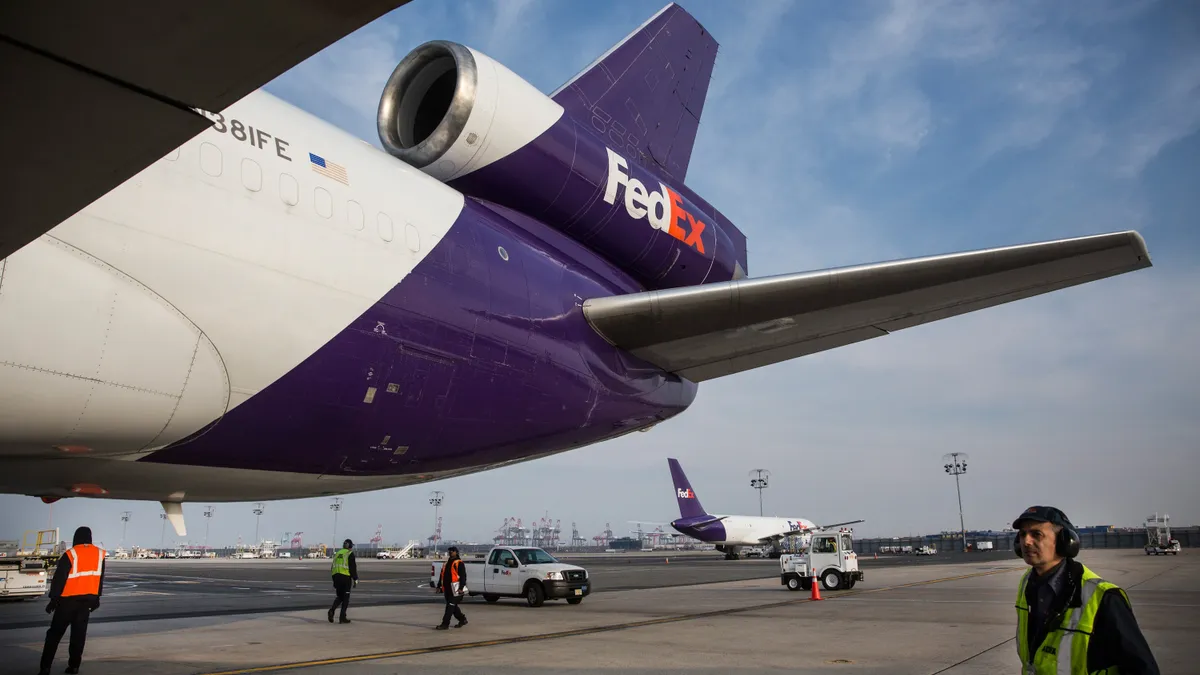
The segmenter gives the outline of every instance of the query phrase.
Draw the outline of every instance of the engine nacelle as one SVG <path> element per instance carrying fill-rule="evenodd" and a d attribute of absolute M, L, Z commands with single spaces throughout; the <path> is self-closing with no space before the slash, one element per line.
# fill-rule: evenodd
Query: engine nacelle
<path fill-rule="evenodd" d="M 398 64 L 385 86 L 377 111 L 377 124 L 381 142 L 390 154 L 442 181 L 448 181 L 510 155 L 536 138 L 563 116 L 563 108 L 500 63 L 471 48 L 450 41 L 431 41 L 417 47 Z"/>
<path fill-rule="evenodd" d="M 727 229 L 737 231 L 722 215 L 683 186 L 672 186 L 641 164 L 636 148 L 612 147 L 590 127 L 564 114 L 564 108 L 495 60 L 465 46 L 445 41 L 431 41 L 416 48 L 399 63 L 386 85 L 379 106 L 377 124 L 382 143 L 392 155 L 470 196 L 502 205 L 561 230 L 651 288 L 668 288 L 731 280 L 744 275 Z"/>

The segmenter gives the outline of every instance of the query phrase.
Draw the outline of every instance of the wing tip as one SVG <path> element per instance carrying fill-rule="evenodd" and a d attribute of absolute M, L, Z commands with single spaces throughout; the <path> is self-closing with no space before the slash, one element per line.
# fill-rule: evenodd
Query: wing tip
<path fill-rule="evenodd" d="M 1147 244 L 1141 233 L 1135 230 L 1128 230 L 1123 233 L 1128 237 L 1130 244 L 1138 258 L 1139 262 L 1142 262 L 1141 268 L 1152 267 L 1153 263 L 1149 253 Z"/>

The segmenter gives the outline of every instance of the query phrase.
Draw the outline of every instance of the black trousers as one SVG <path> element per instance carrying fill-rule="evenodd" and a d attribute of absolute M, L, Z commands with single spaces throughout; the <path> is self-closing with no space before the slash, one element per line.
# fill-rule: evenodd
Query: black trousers
<path fill-rule="evenodd" d="M 446 590 L 444 594 L 446 605 L 441 625 L 448 626 L 452 616 L 460 622 L 466 622 L 466 618 L 459 606 L 460 597 Z"/>
<path fill-rule="evenodd" d="M 71 632 L 69 641 L 68 658 L 68 666 L 79 667 L 82 660 L 90 611 L 90 602 L 61 598 L 51 619 L 51 624 L 47 632 L 40 665 L 42 670 L 50 670 L 59 644 L 69 626 Z"/>
<path fill-rule="evenodd" d="M 332 612 L 337 611 L 340 605 L 340 618 L 343 619 L 347 618 L 347 611 L 350 600 L 350 594 L 352 586 L 352 581 L 350 577 L 346 575 L 333 575 L 333 582 L 336 593 L 336 598 L 330 610 Z"/>

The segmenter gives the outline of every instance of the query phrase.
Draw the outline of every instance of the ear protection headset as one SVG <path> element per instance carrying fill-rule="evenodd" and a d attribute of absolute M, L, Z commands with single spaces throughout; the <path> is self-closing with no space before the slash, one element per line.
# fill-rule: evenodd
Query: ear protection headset
<path fill-rule="evenodd" d="M 1055 549 L 1058 556 L 1070 559 L 1077 557 L 1080 549 L 1080 537 L 1068 520 L 1057 533 L 1055 539 Z M 1013 549 L 1016 556 L 1022 558 L 1021 534 L 1019 530 L 1013 540 Z"/>

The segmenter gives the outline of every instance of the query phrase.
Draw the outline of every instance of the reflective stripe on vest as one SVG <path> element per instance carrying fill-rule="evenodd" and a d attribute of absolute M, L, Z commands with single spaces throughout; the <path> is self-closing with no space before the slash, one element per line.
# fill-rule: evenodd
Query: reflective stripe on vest
<path fill-rule="evenodd" d="M 459 571 L 459 565 L 461 564 L 461 560 L 457 559 L 450 563 L 451 582 L 455 583 L 459 582 L 460 578 Z"/>
<path fill-rule="evenodd" d="M 350 574 L 348 560 L 350 551 L 344 548 L 336 551 L 333 558 L 331 572 L 335 575 L 339 574 L 349 576 Z"/>
<path fill-rule="evenodd" d="M 1025 596 L 1025 589 L 1032 570 L 1027 570 L 1019 583 L 1016 608 L 1018 618 L 1016 635 L 1018 651 L 1022 664 L 1022 672 L 1026 675 L 1088 675 L 1087 664 L 1087 651 L 1096 616 L 1105 592 L 1116 589 L 1128 603 L 1128 597 L 1124 590 L 1109 582 L 1105 581 L 1084 565 L 1083 569 L 1080 607 L 1067 607 L 1058 628 L 1048 633 L 1031 658 L 1028 637 L 1029 608 Z M 1096 673 L 1116 672 L 1113 668 Z"/>
<path fill-rule="evenodd" d="M 101 578 L 106 551 L 91 544 L 81 544 L 71 548 L 66 551 L 71 567 L 61 595 L 67 597 L 89 595 L 99 595 Z"/>

